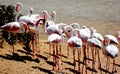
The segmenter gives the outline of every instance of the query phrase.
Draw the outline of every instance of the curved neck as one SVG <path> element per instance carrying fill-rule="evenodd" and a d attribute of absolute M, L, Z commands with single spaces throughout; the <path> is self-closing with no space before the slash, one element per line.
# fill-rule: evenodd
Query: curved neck
<path fill-rule="evenodd" d="M 33 12 L 33 8 L 31 7 L 29 12 L 28 14 L 29 18 L 31 16 Z"/>
<path fill-rule="evenodd" d="M 62 43 L 64 41 L 64 37 L 61 30 L 61 25 L 58 26 L 58 30 L 60 34 L 60 35 L 62 38 Z"/>
<path fill-rule="evenodd" d="M 47 11 L 45 9 L 44 11 L 44 15 L 45 15 L 47 20 L 50 20 L 51 18 Z"/>
<path fill-rule="evenodd" d="M 15 22 L 17 22 L 18 16 L 19 13 L 17 11 L 15 18 Z"/>
<path fill-rule="evenodd" d="M 17 23 L 18 15 L 22 9 L 23 7 L 24 6 L 20 3 L 17 3 L 16 8 L 16 13 L 15 20 Z"/>
<path fill-rule="evenodd" d="M 93 38 L 93 35 L 95 32 L 93 28 L 90 28 L 90 34 L 91 36 L 89 37 Z"/>
<path fill-rule="evenodd" d="M 54 10 L 51 15 L 51 16 L 53 20 L 54 23 L 56 20 L 56 12 Z"/>

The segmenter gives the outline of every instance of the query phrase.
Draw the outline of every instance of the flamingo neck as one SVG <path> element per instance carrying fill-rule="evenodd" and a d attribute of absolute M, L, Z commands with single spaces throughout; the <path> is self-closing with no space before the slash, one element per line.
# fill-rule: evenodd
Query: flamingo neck
<path fill-rule="evenodd" d="M 61 41 L 63 42 L 64 41 L 64 37 L 61 30 L 61 26 L 60 28 L 61 25 L 58 26 L 58 31 L 61 37 L 62 37 Z"/>
<path fill-rule="evenodd" d="M 18 15 L 22 9 L 23 7 L 22 3 L 18 3 L 16 6 L 16 13 L 15 20 L 17 23 Z"/>
<path fill-rule="evenodd" d="M 15 22 L 17 22 L 18 17 L 18 13 L 17 11 L 15 18 Z"/>
<path fill-rule="evenodd" d="M 56 20 L 56 12 L 54 10 L 52 14 L 51 15 L 51 16 L 53 20 L 54 23 Z"/>

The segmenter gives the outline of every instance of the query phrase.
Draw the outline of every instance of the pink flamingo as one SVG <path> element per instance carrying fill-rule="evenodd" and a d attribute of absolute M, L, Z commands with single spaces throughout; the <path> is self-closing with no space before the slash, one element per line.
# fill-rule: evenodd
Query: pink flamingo
<path fill-rule="evenodd" d="M 18 13 L 22 8 L 22 4 L 20 3 L 19 2 L 16 6 L 16 10 L 17 14 L 16 17 L 15 22 L 10 22 L 0 27 L 0 28 L 5 29 L 5 30 L 14 34 L 17 33 L 24 33 L 27 29 L 28 31 L 28 27 L 26 23 L 22 22 L 21 23 L 17 22 Z M 14 44 L 13 46 L 13 56 L 14 54 Z M 14 36 L 14 35 L 13 34 L 13 36 Z"/>

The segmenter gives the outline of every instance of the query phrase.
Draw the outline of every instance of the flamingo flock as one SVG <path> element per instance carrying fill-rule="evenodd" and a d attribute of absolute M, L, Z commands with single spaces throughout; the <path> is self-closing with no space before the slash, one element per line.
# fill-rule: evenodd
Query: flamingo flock
<path fill-rule="evenodd" d="M 18 3 L 16 6 L 16 15 L 15 20 L 14 22 L 10 22 L 0 27 L 0 28 L 12 33 L 13 33 L 13 38 L 15 33 L 24 33 L 27 31 L 29 31 L 32 37 L 31 43 L 30 45 L 31 49 L 33 52 L 33 58 L 34 58 L 40 53 L 39 50 L 39 28 L 38 26 L 42 24 L 44 31 L 45 34 L 49 36 L 48 37 L 47 44 L 49 44 L 48 54 L 53 54 L 53 63 L 55 63 L 55 65 L 52 69 L 53 71 L 60 70 L 60 65 L 59 63 L 63 61 L 61 55 L 62 53 L 61 51 L 67 51 L 68 55 L 67 53 L 68 59 L 70 55 L 71 56 L 69 51 L 71 50 L 73 55 L 73 61 L 71 61 L 74 65 L 74 70 L 77 66 L 79 74 L 90 74 L 88 73 L 87 72 L 87 68 L 88 68 L 91 61 L 87 60 L 91 58 L 92 60 L 92 70 L 96 70 L 96 63 L 95 65 L 96 59 L 96 54 L 98 57 L 98 69 L 102 69 L 102 66 L 100 54 L 99 52 L 102 52 L 105 57 L 107 58 L 106 69 L 108 72 L 110 67 L 111 62 L 110 64 L 110 58 L 113 60 L 112 73 L 117 72 L 116 66 L 115 65 L 116 63 L 115 58 L 119 55 L 119 51 L 118 47 L 120 38 L 120 31 L 118 31 L 116 32 L 116 36 L 108 34 L 109 35 L 103 35 L 98 32 L 95 28 L 91 27 L 90 28 L 84 25 L 83 26 L 78 23 L 73 23 L 70 25 L 69 25 L 65 23 L 56 23 L 56 13 L 54 10 L 50 16 L 46 10 L 43 11 L 43 15 L 37 14 L 33 14 L 33 8 L 30 8 L 30 12 L 26 15 L 24 15 L 19 18 L 18 19 L 18 15 L 22 10 L 23 6 L 22 3 Z M 62 43 L 65 43 L 65 37 L 67 40 L 66 44 L 68 45 L 65 50 L 62 49 Z M 77 61 L 76 63 L 76 53 L 77 51 L 77 55 L 78 65 L 76 65 Z M 13 55 L 15 50 L 13 44 Z M 80 65 L 81 65 L 80 62 L 83 62 L 82 68 Z M 90 49 L 92 54 L 90 57 Z M 83 53 L 83 59 L 81 55 L 81 54 Z M 50 52 L 53 51 L 52 53 Z M 58 59 L 60 59 L 61 57 L 61 60 Z M 82 51 L 84 52 L 81 52 Z M 50 59 L 50 56 L 49 57 Z"/>

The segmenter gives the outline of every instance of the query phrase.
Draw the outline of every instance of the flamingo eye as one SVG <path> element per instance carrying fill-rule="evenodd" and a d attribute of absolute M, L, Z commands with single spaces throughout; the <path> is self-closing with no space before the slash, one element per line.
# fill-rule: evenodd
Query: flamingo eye
<path fill-rule="evenodd" d="M 71 30 L 68 30 L 68 32 L 71 32 Z"/>

